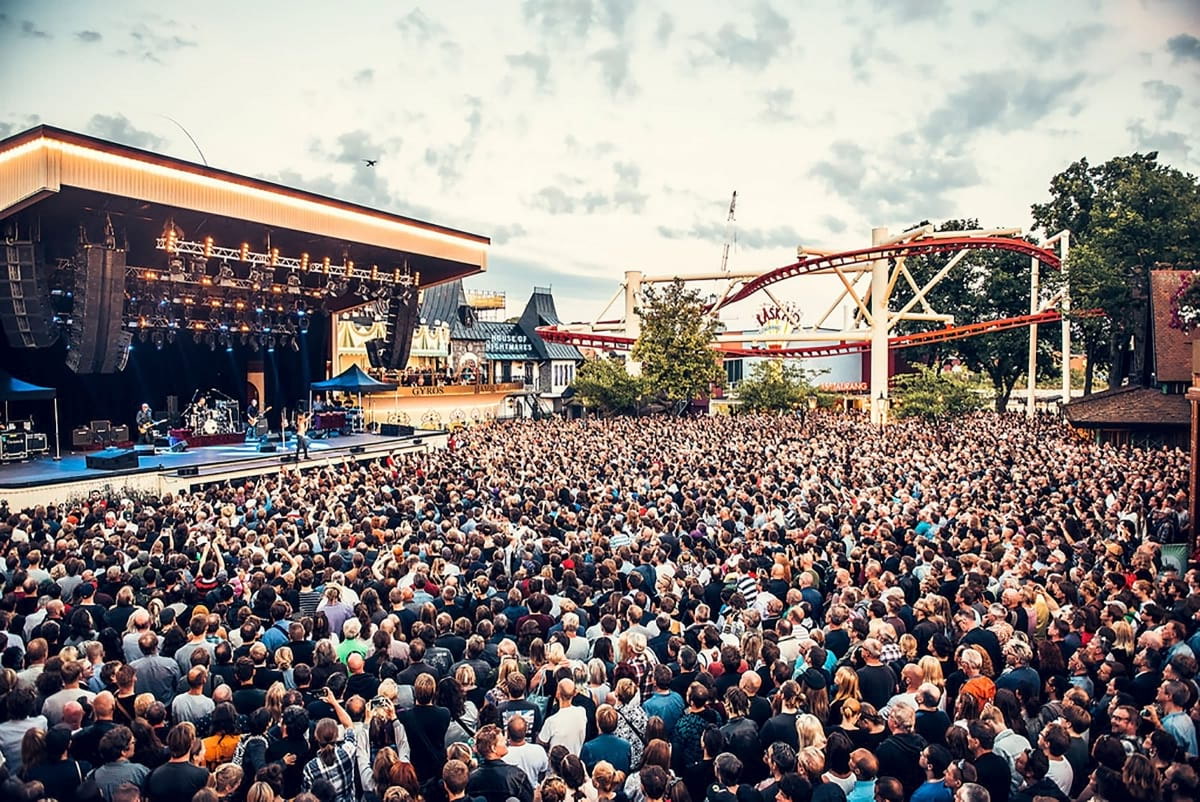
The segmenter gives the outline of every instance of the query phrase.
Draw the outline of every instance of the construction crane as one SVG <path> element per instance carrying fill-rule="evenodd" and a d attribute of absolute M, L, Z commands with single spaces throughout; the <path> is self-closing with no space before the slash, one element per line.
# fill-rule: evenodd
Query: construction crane
<path fill-rule="evenodd" d="M 734 228 L 737 192 L 734 189 L 728 211 L 724 245 L 721 263 L 721 272 L 728 272 L 728 261 L 731 244 L 736 235 Z"/>

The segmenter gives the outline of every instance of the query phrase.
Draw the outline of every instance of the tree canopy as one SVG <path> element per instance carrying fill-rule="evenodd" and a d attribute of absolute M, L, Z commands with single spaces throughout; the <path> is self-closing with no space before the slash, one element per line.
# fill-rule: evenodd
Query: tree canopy
<path fill-rule="evenodd" d="M 685 402 L 708 394 L 712 386 L 723 387 L 726 377 L 720 357 L 711 347 L 719 322 L 706 313 L 699 292 L 687 289 L 681 280 L 677 279 L 659 290 L 652 286 L 646 288 L 637 311 L 641 319 L 641 334 L 634 346 L 632 356 L 640 363 L 647 390 L 672 403 Z"/>
<path fill-rule="evenodd" d="M 643 377 L 630 375 L 623 361 L 612 358 L 588 358 L 577 370 L 573 384 L 576 392 L 587 406 L 597 408 L 602 414 L 633 414 L 638 412 L 645 390 L 645 382 Z"/>
<path fill-rule="evenodd" d="M 982 398 L 963 381 L 953 375 L 934 368 L 920 365 L 915 372 L 898 375 L 893 380 L 892 400 L 894 413 L 899 417 L 922 417 L 930 420 L 961 415 L 976 411 L 983 406 Z"/>
<path fill-rule="evenodd" d="M 1156 152 L 1116 157 L 1094 167 L 1084 157 L 1050 180 L 1050 200 L 1031 206 L 1035 224 L 1050 235 L 1067 228 L 1072 234 L 1068 264 L 1073 309 L 1104 308 L 1107 318 L 1075 321 L 1088 358 L 1086 386 L 1089 390 L 1095 365 L 1108 365 L 1112 385 L 1129 376 L 1137 383 L 1148 384 L 1153 366 L 1151 357 L 1149 272 L 1158 262 L 1190 267 L 1200 263 L 1200 187 L 1195 176 L 1159 163 Z"/>
<path fill-rule="evenodd" d="M 817 391 L 810 379 L 810 374 L 798 365 L 780 360 L 769 359 L 756 363 L 751 367 L 749 376 L 737 386 L 736 394 L 742 411 L 786 411 L 796 409 L 808 404 L 808 399 L 817 397 Z"/>

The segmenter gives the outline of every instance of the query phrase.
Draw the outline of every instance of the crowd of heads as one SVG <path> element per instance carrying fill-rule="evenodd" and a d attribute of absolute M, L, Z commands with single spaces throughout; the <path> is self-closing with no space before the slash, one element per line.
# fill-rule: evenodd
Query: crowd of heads
<path fill-rule="evenodd" d="M 1189 538 L 1187 457 L 1177 450 L 1120 448 L 1091 442 L 1057 420 L 981 414 L 952 421 L 871 427 L 860 418 L 819 413 L 803 416 L 500 421 L 457 432 L 449 448 L 396 453 L 383 460 L 327 464 L 160 497 L 104 496 L 24 511 L 1 506 L 0 739 L 5 800 L 164 800 L 472 802 L 1010 802 L 1187 802 L 1196 798 L 1200 573 L 1175 561 Z"/>

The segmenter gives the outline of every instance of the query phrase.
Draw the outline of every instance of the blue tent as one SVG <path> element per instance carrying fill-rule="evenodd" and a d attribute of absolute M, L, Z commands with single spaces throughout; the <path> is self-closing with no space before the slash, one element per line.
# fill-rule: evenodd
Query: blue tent
<path fill-rule="evenodd" d="M 324 392 L 335 391 L 355 393 L 371 393 L 395 390 L 397 385 L 376 380 L 368 375 L 357 365 L 352 365 L 351 367 L 331 379 L 311 383 L 310 390 Z"/>
<path fill-rule="evenodd" d="M 8 422 L 8 401 L 30 401 L 53 400 L 54 416 L 55 460 L 60 458 L 59 419 L 58 407 L 55 389 L 35 385 L 18 379 L 0 369 L 0 400 L 4 401 L 5 406 L 4 413 L 5 422 Z"/>

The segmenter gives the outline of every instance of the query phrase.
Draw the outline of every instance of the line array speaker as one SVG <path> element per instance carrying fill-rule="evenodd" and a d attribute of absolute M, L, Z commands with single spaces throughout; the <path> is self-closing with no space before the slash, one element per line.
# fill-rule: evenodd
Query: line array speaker
<path fill-rule="evenodd" d="M 4 260 L 4 273 L 0 277 L 0 322 L 10 345 L 16 348 L 39 348 L 51 346 L 59 337 L 55 322 L 39 247 L 31 242 L 16 241 L 6 244 L 2 249 Z"/>
<path fill-rule="evenodd" d="M 71 371 L 82 374 L 119 372 L 125 368 L 132 336 L 130 332 L 122 330 L 122 316 L 125 299 L 125 280 L 126 254 L 124 250 L 85 244 L 80 250 L 76 272 L 74 313 L 66 362 Z"/>
<path fill-rule="evenodd" d="M 387 367 L 394 369 L 404 369 L 407 365 L 411 350 L 413 337 L 419 318 L 418 293 L 416 287 L 407 287 L 395 286 L 389 300 L 387 328 L 388 332 Z"/>

